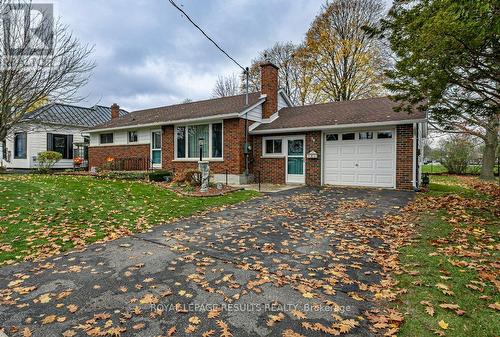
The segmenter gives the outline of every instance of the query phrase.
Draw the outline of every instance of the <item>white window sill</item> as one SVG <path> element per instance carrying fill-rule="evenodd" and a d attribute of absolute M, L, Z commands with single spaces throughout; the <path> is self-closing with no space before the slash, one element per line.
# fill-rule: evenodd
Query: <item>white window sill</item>
<path fill-rule="evenodd" d="M 190 158 L 177 158 L 171 161 L 176 162 L 199 162 L 199 157 L 198 159 Z M 222 158 L 203 158 L 203 161 L 214 162 L 222 162 L 225 160 Z"/>
<path fill-rule="evenodd" d="M 282 154 L 278 155 L 272 155 L 268 154 L 270 155 L 262 155 L 261 158 L 266 159 L 272 159 L 281 158 L 285 158 L 285 155 Z"/>

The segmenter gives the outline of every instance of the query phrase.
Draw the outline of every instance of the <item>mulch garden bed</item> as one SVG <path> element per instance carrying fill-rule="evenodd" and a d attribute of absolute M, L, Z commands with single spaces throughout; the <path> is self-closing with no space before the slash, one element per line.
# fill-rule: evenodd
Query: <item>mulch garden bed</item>
<path fill-rule="evenodd" d="M 186 196 L 203 197 L 207 197 L 220 196 L 237 191 L 242 190 L 244 188 L 226 185 L 222 185 L 221 189 L 212 186 L 205 192 L 201 192 L 199 186 L 195 186 L 193 190 L 187 190 L 186 187 L 180 186 L 175 186 L 169 183 L 158 183 L 158 185 L 168 189 L 180 195 Z"/>

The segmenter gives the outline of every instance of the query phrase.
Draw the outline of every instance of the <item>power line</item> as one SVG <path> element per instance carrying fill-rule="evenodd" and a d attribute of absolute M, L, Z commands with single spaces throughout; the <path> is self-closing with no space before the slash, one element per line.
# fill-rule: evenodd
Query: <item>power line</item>
<path fill-rule="evenodd" d="M 204 32 L 202 28 L 195 23 L 184 10 L 179 7 L 173 0 L 169 0 L 169 2 L 187 18 L 203 35 L 210 41 L 223 53 L 245 72 L 246 72 L 246 69 L 241 65 L 223 49 L 209 36 Z"/>

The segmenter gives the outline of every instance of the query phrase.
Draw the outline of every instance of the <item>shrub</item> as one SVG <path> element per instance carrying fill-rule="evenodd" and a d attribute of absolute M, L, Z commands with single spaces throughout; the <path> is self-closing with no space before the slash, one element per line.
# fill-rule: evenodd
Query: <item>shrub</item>
<path fill-rule="evenodd" d="M 166 176 L 167 177 L 171 177 L 172 175 L 173 174 L 169 171 L 163 170 L 158 170 L 154 171 L 147 173 L 147 177 L 149 178 L 149 181 L 154 181 L 158 182 L 165 181 Z"/>
<path fill-rule="evenodd" d="M 187 184 L 193 186 L 197 186 L 201 185 L 201 172 L 197 169 L 189 169 L 176 173 L 176 174 L 174 178 L 174 182 L 180 184 Z"/>
<path fill-rule="evenodd" d="M 46 151 L 38 153 L 37 158 L 38 166 L 38 170 L 42 172 L 50 172 L 50 171 L 56 163 L 62 159 L 62 154 L 58 152 L 52 151 Z"/>
<path fill-rule="evenodd" d="M 463 174 L 467 173 L 468 165 L 474 155 L 475 147 L 471 140 L 467 137 L 463 135 L 455 135 L 444 141 L 441 145 L 441 162 L 443 166 L 445 166 L 449 173 L 454 174 Z"/>

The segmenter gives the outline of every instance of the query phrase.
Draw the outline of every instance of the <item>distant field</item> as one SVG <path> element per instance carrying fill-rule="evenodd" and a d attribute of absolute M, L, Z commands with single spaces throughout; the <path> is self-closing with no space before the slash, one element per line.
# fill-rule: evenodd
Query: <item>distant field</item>
<path fill-rule="evenodd" d="M 433 174 L 437 174 L 446 173 L 448 172 L 446 168 L 443 165 L 439 164 L 426 164 L 422 166 L 422 173 Z M 468 169 L 468 174 L 479 174 L 480 172 L 480 166 L 478 165 L 470 165 Z M 494 171 L 497 176 L 498 174 L 498 168 L 499 167 L 495 166 Z"/>

